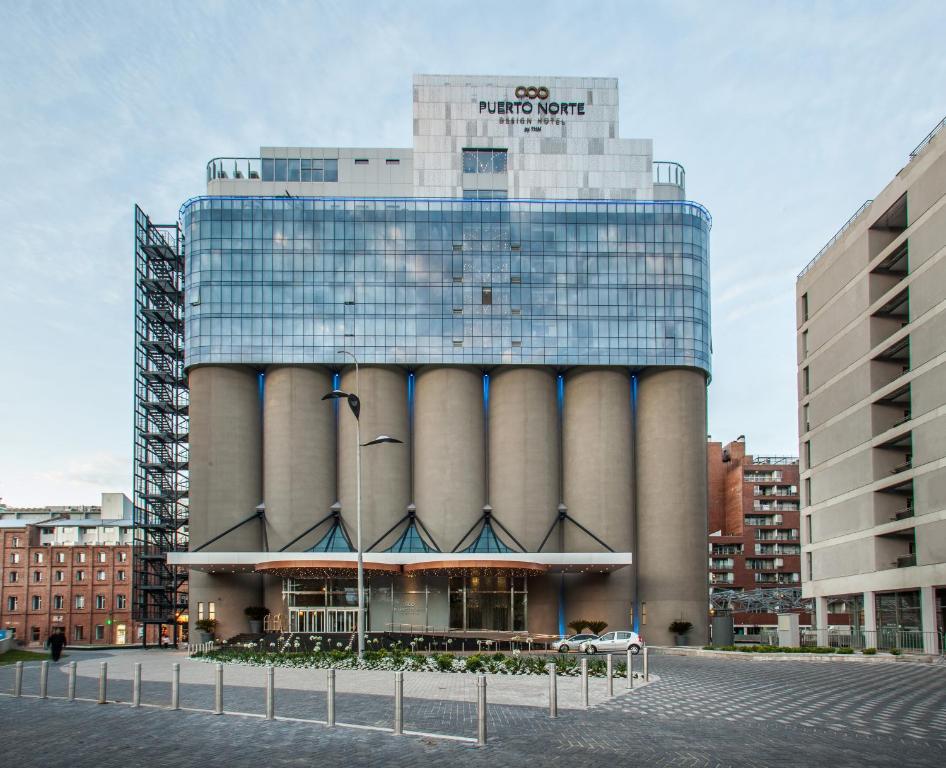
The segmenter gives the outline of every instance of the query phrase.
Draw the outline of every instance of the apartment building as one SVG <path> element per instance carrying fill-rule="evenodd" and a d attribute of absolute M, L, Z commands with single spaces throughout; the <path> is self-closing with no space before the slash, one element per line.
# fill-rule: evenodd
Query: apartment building
<path fill-rule="evenodd" d="M 707 449 L 708 471 L 709 582 L 711 594 L 728 591 L 745 592 L 760 590 L 801 589 L 801 562 L 799 492 L 799 470 L 797 457 L 754 457 L 746 453 L 746 440 L 742 437 L 724 446 L 721 442 L 709 442 Z M 737 634 L 752 634 L 778 624 L 775 612 L 737 611 L 732 614 Z M 811 618 L 803 613 L 800 623 L 807 624 Z"/>
<path fill-rule="evenodd" d="M 946 135 L 944 119 L 911 154 L 907 163 L 874 199 L 866 201 L 797 278 L 798 396 L 802 495 L 803 595 L 814 599 L 819 630 L 826 633 L 829 604 L 842 601 L 851 609 L 851 628 L 865 644 L 884 647 L 916 642 L 929 652 L 940 650 L 946 604 Z"/>
<path fill-rule="evenodd" d="M 62 628 L 70 645 L 120 645 L 140 642 L 138 630 L 131 617 L 132 561 L 132 517 L 130 500 L 122 494 L 103 494 L 103 507 L 86 506 L 23 508 L 0 507 L 0 626 L 10 631 L 17 640 L 31 646 L 42 646 L 52 631 Z"/>

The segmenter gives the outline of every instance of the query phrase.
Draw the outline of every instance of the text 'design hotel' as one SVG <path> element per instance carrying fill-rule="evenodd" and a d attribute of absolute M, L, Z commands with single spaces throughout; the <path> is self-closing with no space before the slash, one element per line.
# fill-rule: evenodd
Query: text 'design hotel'
<path fill-rule="evenodd" d="M 207 193 L 182 205 L 180 226 L 162 228 L 138 212 L 139 307 L 137 514 L 150 524 L 139 548 L 189 569 L 189 620 L 214 617 L 223 638 L 246 630 L 245 606 L 265 604 L 273 627 L 308 633 L 355 631 L 356 423 L 345 401 L 321 399 L 335 388 L 359 395 L 362 444 L 382 434 L 403 441 L 366 446 L 362 452 L 362 539 L 365 555 L 368 630 L 558 632 L 574 619 L 602 619 L 613 629 L 638 628 L 651 643 L 667 640 L 667 624 L 682 617 L 706 635 L 706 387 L 710 372 L 709 213 L 686 198 L 683 167 L 653 160 L 652 140 L 620 138 L 616 79 L 422 75 L 413 82 L 413 148 L 261 147 L 258 157 L 214 158 L 207 165 Z M 135 604 L 154 619 L 178 604 L 179 581 L 144 557 L 136 573 L 144 588 Z"/>

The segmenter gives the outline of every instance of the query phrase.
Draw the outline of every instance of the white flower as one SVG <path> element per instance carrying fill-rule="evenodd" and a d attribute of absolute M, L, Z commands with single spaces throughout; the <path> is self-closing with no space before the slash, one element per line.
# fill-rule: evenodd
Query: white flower
<path fill-rule="evenodd" d="M 275 642 L 271 642 L 269 645 L 270 648 L 274 648 L 276 647 L 276 643 Z"/>

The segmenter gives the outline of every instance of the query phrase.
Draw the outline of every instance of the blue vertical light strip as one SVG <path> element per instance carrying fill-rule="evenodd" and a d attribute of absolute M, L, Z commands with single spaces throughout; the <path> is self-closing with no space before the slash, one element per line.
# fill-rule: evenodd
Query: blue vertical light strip
<path fill-rule="evenodd" d="M 637 507 L 635 498 L 634 505 L 634 513 L 632 565 L 634 590 L 632 597 L 632 625 L 634 633 L 640 633 L 640 609 L 638 585 L 638 544 Z M 637 458 L 634 451 L 637 441 L 636 429 L 637 423 L 638 376 L 632 374 L 630 388 L 632 427 L 632 458 L 635 476 L 637 472 Z M 634 487 L 636 498 L 637 484 L 635 480 Z"/>
<path fill-rule="evenodd" d="M 485 504 L 490 504 L 489 463 L 489 373 L 483 372 L 483 407 L 484 429 L 484 460 L 485 470 L 484 475 L 485 485 L 484 489 L 485 493 Z"/>
<path fill-rule="evenodd" d="M 556 384 L 557 403 L 560 438 L 561 443 L 564 439 L 563 425 L 564 421 L 564 378 L 563 374 L 558 374 Z M 565 607 L 565 575 L 563 572 L 560 576 L 558 606 L 558 624 L 559 634 L 564 637 L 566 628 Z M 564 484 L 562 458 L 563 445 L 560 445 L 559 454 L 559 502 L 564 504 Z"/>
<path fill-rule="evenodd" d="M 415 504 L 414 493 L 414 416 L 415 394 L 415 376 L 414 372 L 409 372 L 407 382 L 408 433 L 410 457 L 409 462 L 409 504 Z"/>

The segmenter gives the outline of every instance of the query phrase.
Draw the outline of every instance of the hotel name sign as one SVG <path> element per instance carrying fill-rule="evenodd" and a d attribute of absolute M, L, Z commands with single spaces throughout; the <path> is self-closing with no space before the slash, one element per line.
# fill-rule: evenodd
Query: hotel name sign
<path fill-rule="evenodd" d="M 562 125 L 566 123 L 566 118 L 580 118 L 586 115 L 585 102 L 570 102 L 551 100 L 549 88 L 543 86 L 517 86 L 514 92 L 516 101 L 479 101 L 479 115 L 484 116 L 498 115 L 500 124 L 519 125 L 524 126 L 524 132 L 541 132 L 541 125 Z"/>

